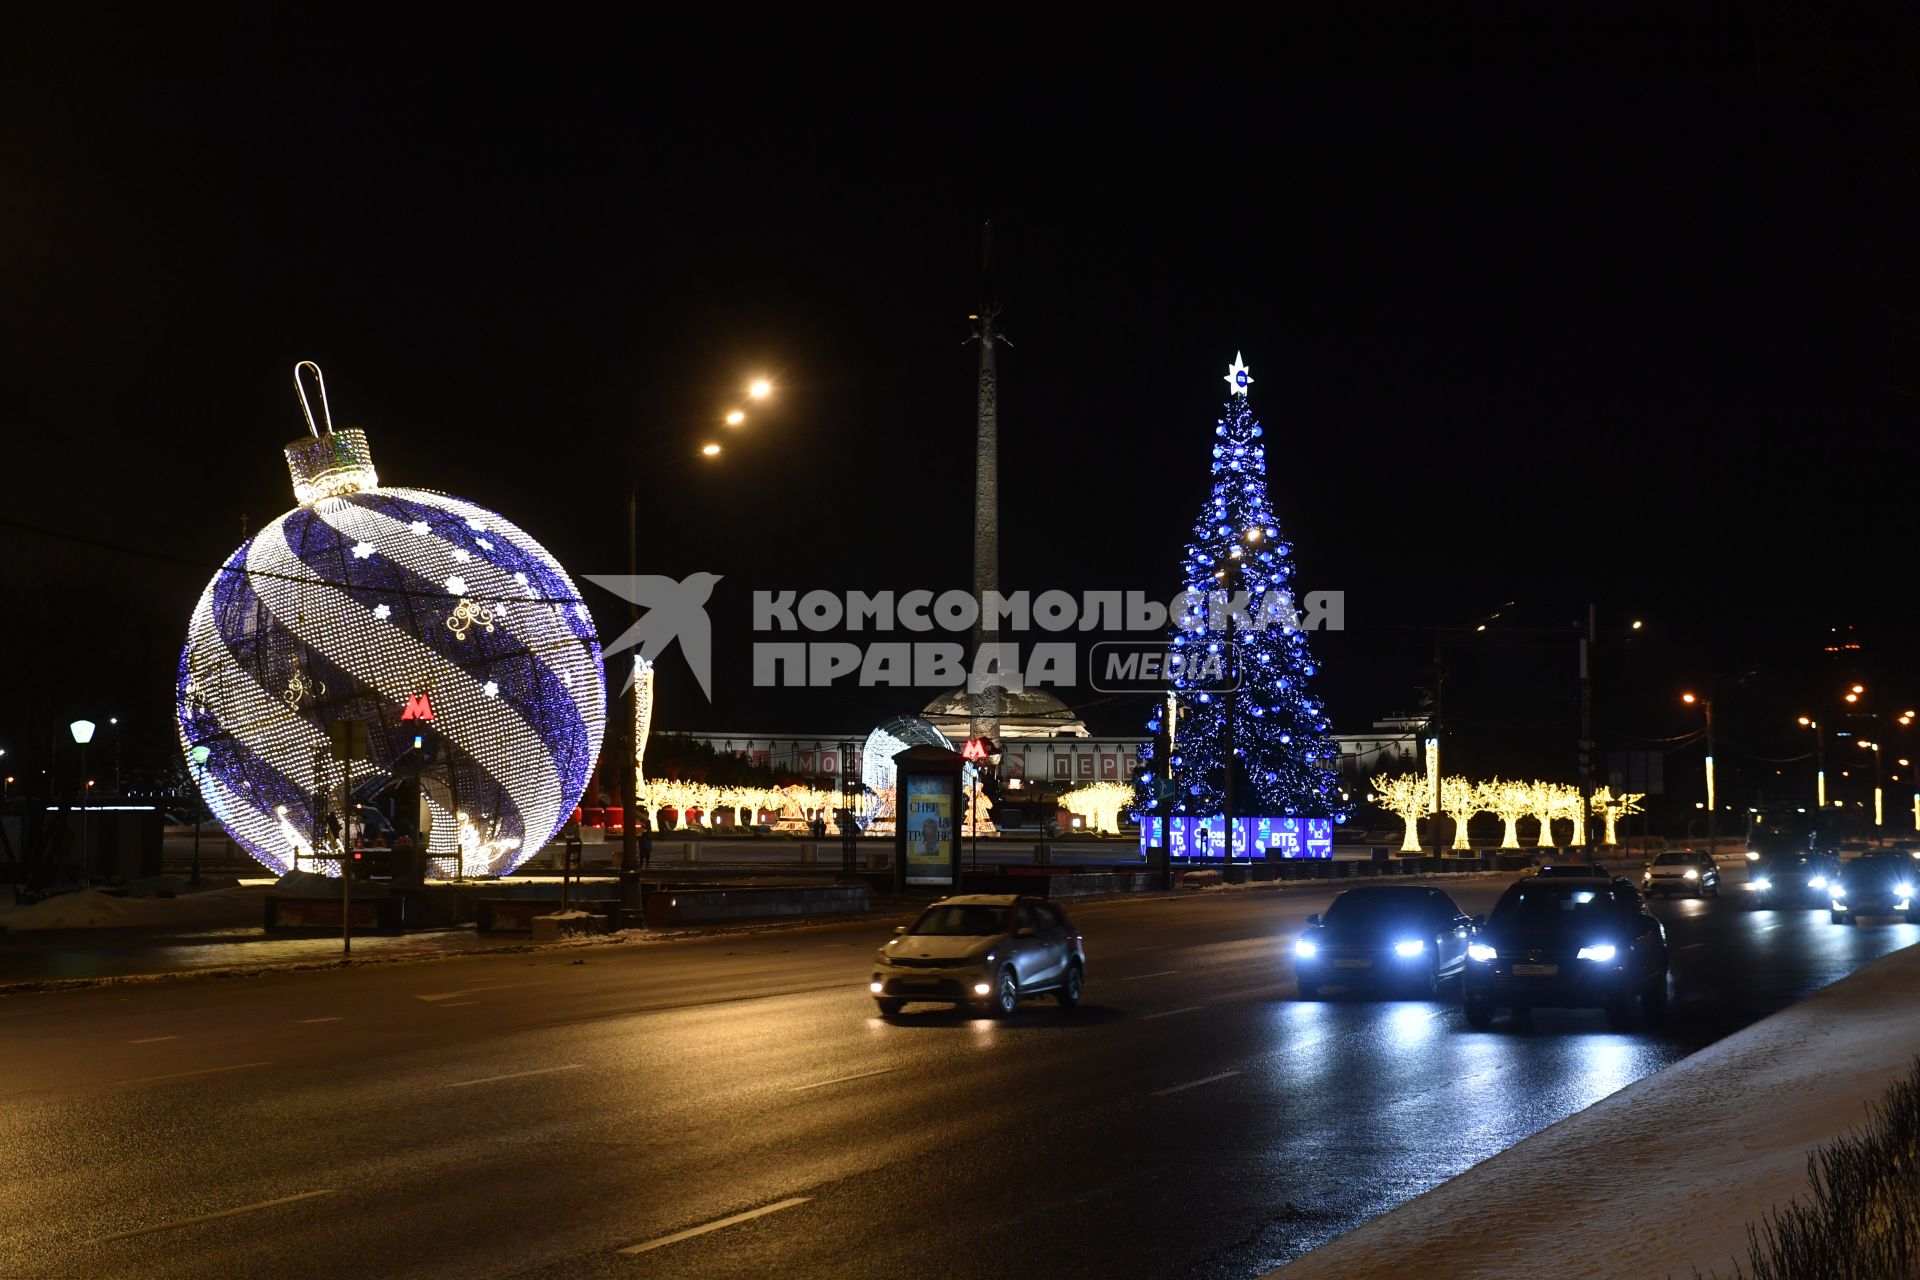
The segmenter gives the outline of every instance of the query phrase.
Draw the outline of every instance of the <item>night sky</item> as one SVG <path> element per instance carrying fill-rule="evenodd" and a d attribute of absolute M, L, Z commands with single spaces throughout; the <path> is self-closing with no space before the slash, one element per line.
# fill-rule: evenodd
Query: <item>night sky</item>
<path fill-rule="evenodd" d="M 1860 670 L 1881 708 L 1920 694 L 1912 674 L 1915 427 L 1920 385 L 1913 235 L 1920 206 L 1920 39 L 1890 4 L 1812 23 L 1764 7 L 1656 24 L 1411 26 L 1267 36 L 1187 61 L 1150 50 L 997 61 L 781 66 L 577 31 L 503 34 L 484 49 L 267 16 L 144 33 L 25 24 L 8 43 L 27 68 L 0 81 L 0 361 L 6 393 L 0 744 L 37 771 L 57 728 L 76 715 L 127 717 L 129 764 L 167 757 L 172 671 L 196 595 L 240 537 L 294 505 L 279 447 L 304 431 L 288 373 L 300 357 L 325 367 L 336 423 L 367 429 L 383 479 L 456 493 L 516 519 L 576 574 L 625 572 L 625 489 L 641 473 L 641 570 L 725 575 L 715 595 L 717 702 L 709 709 L 676 656 L 662 666 L 660 729 L 849 732 L 925 702 L 926 690 L 755 691 L 746 658 L 752 589 L 964 587 L 969 580 L 974 349 L 962 345 L 981 296 L 979 226 L 991 218 L 1002 325 L 1002 578 L 1006 588 L 1172 592 L 1176 557 L 1201 500 L 1225 365 L 1244 351 L 1271 451 L 1271 489 L 1304 586 L 1346 591 L 1349 631 L 1315 640 L 1336 730 L 1420 707 L 1435 633 L 1515 601 L 1491 631 L 1448 641 L 1457 765 L 1571 778 L 1577 721 L 1573 621 L 1599 606 L 1598 721 L 1605 746 L 1640 746 L 1698 726 L 1676 694 L 1717 674 L 1723 753 L 1743 798 L 1806 747 L 1790 720 Z M 714 465 L 691 453 L 758 372 L 781 387 Z M 1143 702 L 1065 690 L 1098 732 L 1136 731 Z M 1832 627 L 1853 624 L 1864 647 L 1841 668 L 1820 651 Z M 618 634 L 625 606 L 589 586 L 604 637 Z"/>

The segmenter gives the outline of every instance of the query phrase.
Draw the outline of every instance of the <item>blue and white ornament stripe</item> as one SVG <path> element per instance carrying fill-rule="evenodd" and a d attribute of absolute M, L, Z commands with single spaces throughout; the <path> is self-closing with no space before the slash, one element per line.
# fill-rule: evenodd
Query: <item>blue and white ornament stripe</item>
<path fill-rule="evenodd" d="M 430 690 L 436 710 L 435 729 L 443 739 L 466 753 L 514 812 L 497 811 L 475 815 L 517 831 L 525 851 L 528 838 L 544 842 L 561 823 L 562 784 L 541 734 L 513 705 L 502 705 L 497 685 L 481 680 L 398 627 L 376 618 L 350 593 L 326 583 L 287 582 L 276 574 L 296 557 L 284 534 L 289 517 L 263 529 L 247 555 L 255 590 L 276 621 L 317 654 L 355 674 L 367 687 L 399 704 Z"/>

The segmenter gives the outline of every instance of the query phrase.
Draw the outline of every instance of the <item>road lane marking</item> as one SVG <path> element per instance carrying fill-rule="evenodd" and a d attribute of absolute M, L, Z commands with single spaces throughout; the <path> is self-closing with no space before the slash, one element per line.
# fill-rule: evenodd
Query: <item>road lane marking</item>
<path fill-rule="evenodd" d="M 452 1083 L 447 1087 L 467 1087 L 583 1068 L 584 1064 L 565 1064 L 557 1066 L 529 1070 Z"/>
<path fill-rule="evenodd" d="M 415 998 L 427 1002 L 434 1002 L 452 999 L 459 997 L 493 991 L 526 987 L 545 984 L 541 981 L 524 982 L 471 988 L 449 992 L 429 994 L 416 994 Z"/>
<path fill-rule="evenodd" d="M 800 1205 L 809 1201 L 811 1197 L 793 1197 L 759 1208 L 724 1218 L 647 1242 L 622 1248 L 616 1251 L 622 1254 L 637 1254 L 646 1252 Z"/>
<path fill-rule="evenodd" d="M 1160 971 L 1158 972 L 1126 976 L 1113 980 L 1121 982 L 1141 980 L 1165 976 L 1173 976 L 1180 971 Z"/>
<path fill-rule="evenodd" d="M 791 1087 L 790 1091 L 806 1091 L 895 1072 L 901 1070 L 900 1067 L 878 1069 L 804 1085 Z"/>
<path fill-rule="evenodd" d="M 113 1082 L 116 1086 L 160 1082 L 206 1075 L 230 1072 L 272 1065 L 272 1060 L 259 1061 L 166 1074 L 124 1079 Z"/>
<path fill-rule="evenodd" d="M 468 1007 L 478 1003 L 477 1001 L 451 1001 L 437 1004 L 435 1007 L 443 1008 Z"/>
<path fill-rule="evenodd" d="M 165 1035 L 138 1039 L 133 1039 L 125 1042 L 132 1045 L 150 1044 L 180 1039 L 179 1035 Z"/>
<path fill-rule="evenodd" d="M 1142 1016 L 1141 1021 L 1151 1020 L 1173 1016 L 1202 1009 L 1205 1006 L 1188 1006 Z"/>
<path fill-rule="evenodd" d="M 1696 943 L 1683 946 L 1677 949 L 1676 953 L 1688 951 L 1706 946 L 1706 943 Z"/>
<path fill-rule="evenodd" d="M 328 1017 L 317 1017 L 297 1020 L 302 1024 L 312 1024 L 332 1022 L 343 1020 L 342 1016 L 332 1016 Z"/>
<path fill-rule="evenodd" d="M 85 1241 L 84 1244 L 101 1244 L 149 1234 L 180 1229 L 190 1226 L 332 1194 L 331 1188 L 287 1196 L 162 1224 L 125 1231 Z"/>
<path fill-rule="evenodd" d="M 1223 1080 L 1237 1075 L 1241 1072 L 1237 1069 L 1223 1072 L 1207 1077 L 1170 1088 L 1154 1092 L 1151 1096 L 1156 1097 L 1167 1096 Z"/>

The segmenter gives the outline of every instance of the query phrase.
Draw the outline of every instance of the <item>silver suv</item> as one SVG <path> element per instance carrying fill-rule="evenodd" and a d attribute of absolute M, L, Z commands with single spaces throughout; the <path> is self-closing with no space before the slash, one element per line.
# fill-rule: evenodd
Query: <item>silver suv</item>
<path fill-rule="evenodd" d="M 1001 1018 L 1012 1013 L 1021 997 L 1051 993 L 1064 1009 L 1072 1009 L 1081 998 L 1087 965 L 1081 937 L 1059 905 L 1049 899 L 1011 895 L 960 895 L 936 902 L 876 953 L 869 987 L 882 1016 L 893 1016 L 909 1001 L 950 1003 Z"/>

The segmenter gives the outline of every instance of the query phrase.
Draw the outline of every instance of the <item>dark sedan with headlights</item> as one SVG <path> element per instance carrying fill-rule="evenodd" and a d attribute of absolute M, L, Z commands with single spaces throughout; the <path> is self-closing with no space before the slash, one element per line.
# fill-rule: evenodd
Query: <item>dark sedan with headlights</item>
<path fill-rule="evenodd" d="M 1664 929 L 1629 883 L 1621 879 L 1534 878 L 1518 881 L 1505 892 L 1487 919 L 1475 922 L 1463 983 L 1465 1015 L 1475 1029 L 1489 1028 L 1496 1011 L 1503 1008 L 1522 1016 L 1535 1007 L 1605 1008 L 1610 1026 L 1619 1031 L 1631 1027 L 1636 996 L 1652 1015 L 1665 1007 L 1669 958 Z"/>
<path fill-rule="evenodd" d="M 1828 888 L 1831 919 L 1835 924 L 1856 924 L 1862 916 L 1903 916 L 1908 923 L 1920 923 L 1920 911 L 1916 911 L 1915 886 L 1920 882 L 1919 867 L 1910 855 L 1897 852 L 1873 852 L 1843 863 Z"/>
<path fill-rule="evenodd" d="M 1448 895 L 1437 889 L 1408 886 L 1381 886 L 1356 889 L 1339 895 L 1323 916 L 1309 915 L 1306 930 L 1294 943 L 1294 969 L 1300 996 L 1313 999 L 1325 988 L 1381 990 L 1432 997 L 1441 985 L 1462 971 L 1470 922 Z"/>
<path fill-rule="evenodd" d="M 1749 864 L 1747 880 L 1747 902 L 1758 909 L 1820 908 L 1828 905 L 1830 884 L 1838 875 L 1838 860 L 1830 856 L 1812 853 L 1765 855 Z"/>

